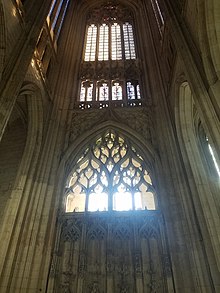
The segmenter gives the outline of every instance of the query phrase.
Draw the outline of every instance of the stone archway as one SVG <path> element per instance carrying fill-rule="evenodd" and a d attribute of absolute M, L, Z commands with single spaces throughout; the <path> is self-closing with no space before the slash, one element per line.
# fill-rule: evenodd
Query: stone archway
<path fill-rule="evenodd" d="M 6 264 L 11 270 L 11 274 L 17 274 L 17 267 L 13 266 L 13 264 L 19 257 L 19 250 L 14 250 L 14 247 L 19 247 L 20 240 L 23 232 L 23 227 L 21 224 L 23 217 L 22 211 L 27 214 L 31 199 L 34 195 L 31 191 L 33 187 L 30 183 L 33 179 L 32 177 L 35 171 L 35 166 L 38 160 L 39 153 L 41 146 L 43 127 L 43 113 L 42 109 L 41 90 L 34 84 L 26 81 L 20 91 L 20 95 L 26 100 L 27 105 L 26 112 L 24 115 L 27 122 L 27 136 L 23 152 L 21 155 L 21 159 L 18 166 L 15 180 L 8 197 L 6 209 L 5 209 L 3 222 L 1 226 L 1 239 L 7 243 L 1 251 L 0 258 L 1 256 L 0 277 L 2 288 L 8 288 L 9 291 L 14 286 L 17 279 L 13 278 L 14 281 L 8 280 L 9 276 L 5 275 L 3 269 Z M 11 255 L 10 259 L 6 258 L 9 253 Z M 20 267 L 19 272 L 24 268 Z"/>
<path fill-rule="evenodd" d="M 199 139 L 197 136 L 195 121 L 195 106 L 192 93 L 189 85 L 187 81 L 184 81 L 179 87 L 178 98 L 176 99 L 175 112 L 175 117 L 176 129 L 180 147 L 186 169 L 191 176 L 191 180 L 189 180 L 190 189 L 194 191 L 191 199 L 195 209 L 202 210 L 202 214 L 204 218 L 199 215 L 199 221 L 202 228 L 202 233 L 205 242 L 208 241 L 207 233 L 216 237 L 210 237 L 213 251 L 209 250 L 210 255 L 207 257 L 211 257 L 212 253 L 214 252 L 216 259 L 216 263 L 210 269 L 213 273 L 216 269 L 216 264 L 219 266 L 218 250 L 215 244 L 219 242 L 219 236 L 218 212 L 217 207 L 219 203 L 215 201 L 217 200 L 210 187 L 210 179 L 208 175 L 202 159 L 202 155 L 199 148 Z"/>
<path fill-rule="evenodd" d="M 47 292 L 107 292 L 111 293 L 120 292 L 152 292 L 152 288 L 160 292 L 172 292 L 173 288 L 172 279 L 172 274 L 166 274 L 167 271 L 171 272 L 168 253 L 164 236 L 165 232 L 161 225 L 161 212 L 158 210 L 137 210 L 120 212 L 120 211 L 75 212 L 63 213 L 62 197 L 60 203 L 60 208 L 59 223 L 57 227 L 54 252 L 51 264 L 48 287 Z M 146 165 L 150 167 L 152 172 L 154 168 L 154 161 L 157 156 L 151 145 L 144 144 L 139 135 L 127 127 L 123 127 L 119 124 L 112 121 L 108 121 L 97 126 L 80 137 L 65 153 L 62 160 L 63 175 L 66 179 L 70 171 L 79 160 L 82 150 L 87 146 L 88 148 L 92 147 L 92 142 L 99 140 L 100 135 L 109 129 L 117 131 L 130 139 L 142 158 L 146 159 Z M 62 187 L 58 191 L 59 196 L 63 197 Z M 61 179 L 58 185 L 65 181 Z"/>

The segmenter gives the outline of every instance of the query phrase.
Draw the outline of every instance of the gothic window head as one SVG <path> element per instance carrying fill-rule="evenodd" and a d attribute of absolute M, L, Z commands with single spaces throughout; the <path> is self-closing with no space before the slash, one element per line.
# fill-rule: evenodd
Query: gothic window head
<path fill-rule="evenodd" d="M 152 183 L 150 175 L 143 158 L 132 144 L 129 139 L 113 130 L 106 131 L 84 149 L 67 181 L 65 196 L 66 204 L 66 212 L 81 212 L 110 211 L 149 210 L 155 210 L 157 206 L 156 195 Z"/>
<path fill-rule="evenodd" d="M 140 78 L 140 70 L 137 58 L 136 40 L 135 35 L 133 16 L 129 9 L 121 5 L 109 3 L 92 10 L 89 14 L 87 20 L 86 34 L 85 35 L 80 76 L 80 88 L 79 97 L 76 106 L 82 109 L 93 108 L 135 106 L 142 106 L 142 100 L 139 82 Z"/>

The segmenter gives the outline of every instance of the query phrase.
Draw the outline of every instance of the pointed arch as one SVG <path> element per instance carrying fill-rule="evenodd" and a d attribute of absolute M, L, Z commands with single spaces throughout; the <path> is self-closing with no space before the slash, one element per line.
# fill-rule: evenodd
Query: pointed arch
<path fill-rule="evenodd" d="M 23 228 L 20 223 L 23 221 L 23 213 L 20 212 L 21 210 L 26 214 L 31 207 L 31 202 L 33 205 L 33 200 L 30 200 L 35 196 L 32 192 L 34 184 L 34 178 L 35 168 L 38 161 L 42 141 L 43 131 L 43 113 L 42 96 L 40 88 L 33 83 L 25 82 L 20 91 L 20 95 L 27 95 L 27 108 L 28 106 L 27 116 L 28 126 L 27 137 L 25 146 L 14 184 L 8 198 L 7 206 L 4 213 L 4 221 L 1 226 L 0 233 L 2 240 L 4 237 L 6 245 L 5 245 L 1 252 L 2 261 L 0 267 L 0 275 L 5 265 L 11 266 L 15 270 L 17 269 L 11 265 L 16 260 L 16 251 L 10 249 L 14 246 L 16 246 L 23 230 Z M 11 256 L 10 260 L 6 258 L 9 253 Z"/>
<path fill-rule="evenodd" d="M 106 180 L 110 180 L 107 186 L 113 182 L 113 175 L 110 176 L 111 179 L 107 179 L 109 175 L 106 166 L 100 167 L 99 171 L 94 171 L 97 178 L 93 189 L 84 187 L 84 183 L 80 182 L 74 178 L 77 176 L 84 176 L 88 171 L 87 169 L 91 164 L 99 164 L 99 159 L 94 157 L 94 163 L 92 161 L 81 169 L 80 164 L 84 164 L 85 157 L 87 159 L 87 153 L 84 158 L 83 155 L 86 150 L 92 149 L 98 140 L 106 133 L 112 132 L 117 134 L 121 137 L 125 138 L 133 148 L 130 152 L 137 151 L 143 163 L 143 174 L 138 172 L 137 176 L 142 176 L 137 179 L 146 181 L 146 190 L 144 190 L 144 186 L 138 183 L 137 188 L 143 189 L 143 194 L 139 196 L 138 189 L 134 195 L 135 199 L 131 199 L 127 189 L 125 196 L 128 196 L 131 201 L 130 206 L 124 210 L 134 209 L 134 205 L 137 208 L 139 197 L 143 197 L 145 208 L 154 209 L 154 203 L 157 207 L 157 201 L 155 198 L 155 192 L 151 180 L 154 182 L 154 166 L 157 155 L 151 144 L 144 143 L 136 132 L 127 127 L 122 127 L 119 123 L 112 121 L 107 121 L 95 127 L 82 135 L 68 148 L 63 157 L 60 165 L 61 171 L 64 175 L 62 180 L 59 184 L 60 187 L 66 185 L 66 189 L 65 196 L 61 198 L 62 207 L 66 207 L 66 198 L 70 195 L 69 201 L 73 202 L 76 196 L 72 193 L 75 189 L 80 198 L 80 204 L 75 207 L 75 204 L 71 203 L 71 207 L 68 211 L 81 211 L 89 210 L 94 211 L 100 208 L 103 211 L 110 209 L 111 210 L 120 210 L 118 192 L 115 188 L 119 188 L 119 185 L 114 185 L 114 192 L 112 189 L 109 202 L 109 189 L 104 187 L 105 183 L 97 181 L 99 177 L 100 170 L 106 169 Z M 96 188 L 97 188 L 103 185 L 102 198 L 99 202 L 102 206 L 94 208 L 91 207 L 85 194 L 91 189 L 90 199 L 97 193 Z M 121 179 L 119 179 L 122 185 L 126 184 L 121 176 L 126 176 L 119 173 Z M 143 209 L 143 201 L 141 206 L 140 209 Z M 121 162 L 126 159 L 120 158 Z M 115 168 L 112 170 L 117 170 L 116 163 Z M 132 159 L 133 154 L 129 153 Z M 133 158 L 129 165 L 133 163 Z M 152 175 L 148 176 L 148 171 Z M 88 154 L 89 158 L 91 159 L 91 155 Z M 63 194 L 62 189 L 59 193 Z M 99 183 L 100 186 L 95 186 Z M 76 171 L 78 175 L 75 174 Z"/>
<path fill-rule="evenodd" d="M 89 240 L 96 240 L 94 239 L 102 240 L 104 239 L 106 235 L 106 231 L 105 230 L 99 223 L 94 223 L 96 224 L 93 224 L 90 228 L 87 233 L 87 236 Z"/>
<path fill-rule="evenodd" d="M 137 147 L 137 149 L 143 154 L 145 162 L 150 171 L 153 171 L 155 161 L 158 159 L 158 155 L 150 142 L 144 142 L 141 136 L 135 131 L 130 128 L 123 125 L 123 127 L 120 123 L 113 121 L 109 120 L 93 127 L 91 130 L 87 131 L 82 135 L 66 150 L 64 155 L 63 155 L 61 164 L 65 164 L 63 163 L 66 162 L 66 172 L 70 172 L 73 167 L 80 152 L 83 146 L 87 145 L 91 141 L 96 139 L 100 134 L 108 129 L 112 129 L 120 133 L 131 140 L 132 144 Z"/>
<path fill-rule="evenodd" d="M 199 147 L 199 142 L 195 125 L 195 116 L 196 110 L 191 89 L 188 82 L 184 81 L 179 88 L 179 92 L 175 107 L 175 117 L 177 134 L 183 159 L 187 170 L 192 175 L 189 181 L 190 186 L 194 192 L 192 200 L 197 211 L 197 209 L 203 214 L 206 227 L 210 234 L 215 236 L 210 237 L 218 266 L 220 266 L 220 261 L 218 253 L 217 244 L 220 240 L 220 233 L 219 226 L 220 228 L 219 217 L 219 197 L 213 191 L 210 184 L 211 181 L 202 157 Z"/>

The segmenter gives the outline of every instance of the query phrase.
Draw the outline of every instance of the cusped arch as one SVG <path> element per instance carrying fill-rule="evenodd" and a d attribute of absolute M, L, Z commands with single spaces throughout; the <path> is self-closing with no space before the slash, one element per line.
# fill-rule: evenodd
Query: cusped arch
<path fill-rule="evenodd" d="M 103 240 L 105 238 L 106 234 L 106 232 L 104 228 L 98 223 L 94 224 L 89 228 L 89 229 L 87 233 L 87 236 L 89 240 Z"/>
<path fill-rule="evenodd" d="M 142 174 L 138 175 L 140 179 L 139 183 L 135 183 L 136 188 L 140 192 L 144 194 L 145 199 L 142 203 L 142 210 L 143 208 L 143 203 L 146 209 L 149 203 L 149 208 L 155 209 L 158 203 L 152 182 L 154 182 L 155 166 L 155 161 L 159 162 L 156 153 L 151 144 L 142 141 L 140 135 L 131 129 L 125 126 L 123 128 L 119 123 L 112 121 L 108 121 L 94 127 L 92 130 L 88 131 L 79 137 L 67 150 L 64 154 L 58 171 L 59 176 L 58 187 L 58 194 L 62 195 L 60 198 L 62 209 L 65 209 L 67 197 L 70 195 L 70 201 L 74 200 L 75 196 L 72 191 L 77 187 L 76 192 L 82 194 L 81 200 L 85 201 L 85 195 L 87 188 L 85 190 L 82 182 L 81 184 L 77 179 L 72 178 L 78 178 L 75 173 L 83 175 L 86 171 L 89 165 L 82 168 L 78 166 L 87 156 L 83 158 L 85 152 L 90 146 L 95 144 L 105 133 L 114 132 L 128 140 L 130 145 L 138 155 L 140 155 L 141 164 L 143 167 Z M 115 205 L 114 208 L 109 202 L 107 205 L 107 193 L 104 192 L 106 209 L 103 205 L 103 209 L 106 210 L 108 205 L 110 210 L 113 209 L 117 209 Z M 76 208 L 71 206 L 70 210 L 67 212 L 76 211 L 85 211 L 81 206 Z M 118 173 L 121 184 L 125 184 L 122 173 Z M 113 196 L 118 196 L 116 191 L 111 190 L 111 200 L 113 200 Z M 95 172 L 99 179 L 102 171 L 94 171 Z M 88 210 L 88 201 L 86 201 L 85 210 Z M 63 189 L 65 185 L 65 196 L 63 196 Z M 93 184 L 99 185 L 99 181 Z M 92 196 L 95 191 L 90 191 L 93 193 L 89 196 Z M 121 169 L 125 170 L 126 166 Z M 94 187 L 90 186 L 89 190 Z M 81 191 L 77 191 L 79 187 Z M 139 174 L 140 171 L 135 171 Z M 117 166 L 114 170 L 117 170 Z M 149 201 L 147 204 L 146 200 Z M 116 201 L 118 200 L 114 197 Z M 123 158 L 121 162 L 123 162 Z M 129 165 L 133 163 L 129 163 Z"/>
<path fill-rule="evenodd" d="M 139 232 L 140 237 L 146 239 L 151 238 L 155 238 L 155 239 L 159 238 L 159 232 L 156 225 L 154 224 L 156 223 L 152 223 L 148 222 L 150 223 L 145 223 L 143 227 L 142 226 Z"/>
<path fill-rule="evenodd" d="M 158 158 L 157 154 L 153 146 L 150 142 L 143 141 L 143 139 L 140 134 L 133 130 L 129 127 L 123 126 L 119 123 L 114 121 L 107 121 L 95 126 L 91 130 L 87 131 L 83 134 L 68 148 L 63 156 L 61 164 L 66 164 L 66 173 L 71 172 L 72 169 L 83 147 L 89 144 L 89 142 L 94 141 L 102 133 L 110 129 L 114 130 L 128 138 L 131 142 L 137 149 L 140 152 L 144 159 L 144 161 L 147 165 L 149 171 L 153 171 L 154 166 L 155 162 Z"/>

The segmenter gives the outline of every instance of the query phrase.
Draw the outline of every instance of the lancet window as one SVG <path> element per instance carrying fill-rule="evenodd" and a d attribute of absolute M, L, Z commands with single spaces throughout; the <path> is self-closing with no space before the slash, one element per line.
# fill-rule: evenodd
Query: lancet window
<path fill-rule="evenodd" d="M 50 20 L 50 24 L 55 36 L 56 36 L 56 39 L 58 39 L 63 23 L 66 12 L 69 2 L 69 0 L 53 0 L 49 12 L 48 17 Z"/>
<path fill-rule="evenodd" d="M 128 9 L 121 5 L 109 3 L 91 11 L 88 17 L 83 56 L 80 77 L 81 80 L 79 98 L 76 104 L 80 109 L 91 108 L 100 108 L 112 106 L 142 106 L 142 99 L 139 81 L 140 79 L 140 70 L 136 51 L 135 38 L 132 13 Z"/>
<path fill-rule="evenodd" d="M 217 161 L 214 151 L 214 150 L 209 140 L 208 136 L 207 136 L 200 120 L 199 118 L 199 122 L 196 121 L 198 125 L 195 125 L 197 129 L 199 138 L 200 145 L 205 159 L 211 173 L 217 175 L 218 179 L 220 178 L 220 168 Z M 195 110 L 195 105 L 194 108 Z"/>
<path fill-rule="evenodd" d="M 97 138 L 94 143 L 85 148 L 81 156 L 78 160 L 73 171 L 69 177 L 67 183 L 65 196 L 66 202 L 66 212 L 78 212 L 113 211 L 144 210 L 146 209 L 153 210 L 157 209 L 156 196 L 155 191 L 153 187 L 150 175 L 147 169 L 143 158 L 127 138 L 112 130 L 108 130 Z"/>
<path fill-rule="evenodd" d="M 158 1 L 159 0 L 151 0 L 151 3 L 155 17 L 157 24 L 158 29 L 161 35 L 163 34 L 164 26 L 164 17 L 162 11 L 162 10 Z"/>
<path fill-rule="evenodd" d="M 56 54 L 57 48 L 57 44 L 58 40 L 66 13 L 69 4 L 69 0 L 51 0 L 51 6 L 48 14 L 46 23 L 42 28 L 38 39 L 34 53 L 34 58 L 32 61 L 32 66 L 36 68 L 44 80 L 49 71 L 49 67 Z M 38 73 L 37 78 L 40 77 Z"/>
<path fill-rule="evenodd" d="M 97 59 L 100 61 L 113 60 L 132 59 L 136 59 L 136 54 L 135 49 L 133 28 L 132 24 L 128 22 L 118 24 L 117 22 L 111 23 L 112 22 L 99 25 L 92 24 L 88 26 L 87 31 L 85 52 L 84 57 L 84 61 L 94 61 Z"/>

